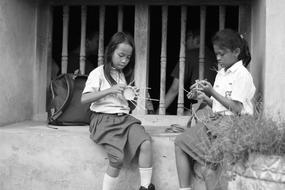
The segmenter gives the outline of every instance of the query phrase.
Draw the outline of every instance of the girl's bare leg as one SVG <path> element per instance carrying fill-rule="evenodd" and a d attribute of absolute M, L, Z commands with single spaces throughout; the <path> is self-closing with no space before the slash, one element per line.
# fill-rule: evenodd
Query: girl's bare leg
<path fill-rule="evenodd" d="M 143 142 L 140 147 L 140 150 L 138 163 L 140 168 L 147 168 L 152 167 L 152 151 L 151 142 L 148 140 L 147 140 Z"/>
<path fill-rule="evenodd" d="M 193 175 L 191 169 L 193 162 L 189 156 L 177 146 L 175 146 L 175 150 L 176 166 L 178 175 L 179 185 L 180 188 L 186 188 L 191 187 Z"/>
<path fill-rule="evenodd" d="M 155 189 L 153 185 L 151 185 L 152 169 L 152 151 L 151 142 L 148 140 L 142 143 L 140 147 L 139 160 L 138 159 L 140 177 L 141 179 L 141 187 L 143 187 L 143 189 Z"/>
<path fill-rule="evenodd" d="M 119 173 L 120 173 L 120 169 L 116 168 L 113 167 L 109 165 L 106 172 L 109 176 L 114 177 L 118 177 Z"/>
<path fill-rule="evenodd" d="M 204 175 L 205 182 L 206 188 L 208 190 L 217 190 L 222 188 L 219 183 L 221 175 L 220 174 L 219 169 L 210 169 L 210 168 L 206 170 L 203 175 Z"/>

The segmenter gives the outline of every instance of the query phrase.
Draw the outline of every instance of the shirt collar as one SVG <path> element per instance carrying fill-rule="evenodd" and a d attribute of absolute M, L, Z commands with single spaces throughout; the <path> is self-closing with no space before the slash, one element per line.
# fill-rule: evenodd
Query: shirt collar
<path fill-rule="evenodd" d="M 228 73 L 236 71 L 237 69 L 243 66 L 242 61 L 241 59 L 240 61 L 239 61 L 235 63 L 229 68 L 228 68 L 226 72 L 224 68 L 222 70 L 223 73 Z"/>

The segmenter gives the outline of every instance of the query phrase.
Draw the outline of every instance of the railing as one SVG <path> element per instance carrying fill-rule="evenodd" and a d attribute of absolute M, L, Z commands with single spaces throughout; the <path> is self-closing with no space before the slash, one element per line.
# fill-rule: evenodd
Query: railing
<path fill-rule="evenodd" d="M 148 95 L 147 91 L 143 91 L 148 88 L 149 68 L 149 34 L 151 30 L 149 27 L 149 21 L 150 13 L 148 4 L 140 3 L 134 3 L 134 37 L 136 45 L 136 55 L 137 57 L 135 71 L 135 78 L 137 86 L 142 89 L 138 103 L 140 108 L 145 108 Z M 160 63 L 160 72 L 159 102 L 158 109 L 160 115 L 166 115 L 165 96 L 167 89 L 166 84 L 166 80 L 169 76 L 166 75 L 167 63 L 168 22 L 169 17 L 168 12 L 168 5 L 161 5 L 161 40 Z M 176 39 L 180 41 L 179 58 L 179 87 L 177 107 L 177 115 L 183 115 L 184 109 L 184 83 L 186 38 L 187 22 L 187 11 L 189 5 L 185 4 L 186 5 L 180 5 L 180 39 Z M 68 58 L 68 41 L 70 20 L 69 19 L 70 13 L 68 4 L 62 7 L 63 12 L 62 19 L 63 19 L 62 34 L 61 70 L 63 74 L 67 72 Z M 204 79 L 205 48 L 206 22 L 207 8 L 207 4 L 205 5 L 200 5 L 200 37 L 199 60 L 199 79 Z M 99 31 L 98 52 L 98 65 L 104 64 L 103 63 L 104 56 L 105 28 L 107 24 L 105 19 L 107 6 L 105 5 L 94 5 L 98 7 L 99 13 L 99 20 L 98 27 Z M 80 73 L 85 74 L 86 51 L 85 47 L 86 41 L 86 25 L 88 5 L 85 4 L 81 5 L 81 26 L 80 49 Z M 243 33 L 250 43 L 250 5 L 241 3 L 243 4 L 237 4 L 239 12 L 238 21 L 238 28 L 241 33 Z M 217 19 L 219 23 L 219 29 L 225 28 L 226 24 L 226 20 L 230 15 L 226 15 L 227 4 L 216 4 L 219 14 Z M 124 31 L 124 23 L 127 18 L 124 17 L 124 5 L 117 5 L 117 31 Z M 147 114 L 145 110 L 136 110 L 135 113 L 142 114 Z M 232 1 L 236 3 L 238 1 Z"/>

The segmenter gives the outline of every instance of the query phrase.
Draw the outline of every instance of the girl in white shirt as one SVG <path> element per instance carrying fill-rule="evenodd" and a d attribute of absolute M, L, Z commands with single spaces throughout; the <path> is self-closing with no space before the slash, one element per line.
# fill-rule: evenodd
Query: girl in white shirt
<path fill-rule="evenodd" d="M 84 103 L 91 103 L 90 108 L 92 112 L 90 127 L 90 138 L 96 143 L 103 146 L 109 158 L 109 164 L 103 182 L 103 190 L 110 190 L 115 189 L 119 173 L 124 161 L 128 157 L 132 160 L 138 151 L 138 162 L 141 179 L 141 185 L 140 190 L 155 190 L 154 186 L 151 182 L 152 170 L 152 158 L 151 137 L 146 133 L 144 128 L 139 120 L 129 115 L 130 109 L 128 102 L 122 94 L 131 77 L 134 66 L 135 54 L 135 49 L 133 39 L 130 35 L 122 32 L 114 34 L 106 48 L 105 54 L 104 65 L 98 67 L 89 74 L 85 87 L 83 91 L 81 101 Z"/>
<path fill-rule="evenodd" d="M 251 59 L 247 43 L 243 37 L 238 33 L 229 29 L 225 29 L 216 33 L 212 40 L 214 49 L 220 69 L 217 74 L 213 87 L 208 81 L 203 80 L 198 83 L 196 87 L 195 84 L 192 88 L 198 87 L 194 98 L 198 99 L 212 107 L 212 110 L 215 116 L 210 118 L 210 122 L 206 123 L 199 123 L 188 129 L 182 134 L 175 139 L 175 145 L 176 165 L 178 174 L 180 190 L 191 190 L 192 181 L 194 174 L 194 163 L 197 162 L 210 168 L 216 169 L 217 167 L 214 163 L 214 159 L 210 152 L 211 142 L 215 137 L 213 135 L 218 128 L 222 126 L 220 122 L 224 122 L 234 115 L 247 114 L 253 114 L 253 106 L 251 102 L 255 92 L 255 88 L 251 74 L 248 71 L 245 67 Z M 212 180 L 206 181 L 207 190 L 215 189 L 215 187 Z M 211 96 L 210 99 L 207 95 Z"/>

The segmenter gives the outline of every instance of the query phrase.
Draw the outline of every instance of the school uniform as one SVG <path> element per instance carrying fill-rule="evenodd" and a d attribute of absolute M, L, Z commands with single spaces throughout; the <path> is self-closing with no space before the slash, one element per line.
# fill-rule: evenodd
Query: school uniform
<path fill-rule="evenodd" d="M 175 139 L 175 144 L 199 163 L 208 165 L 214 163 L 216 161 L 213 153 L 210 152 L 211 142 L 214 138 L 215 134 L 219 128 L 221 131 L 221 127 L 230 126 L 226 124 L 231 121 L 231 117 L 235 114 L 232 112 L 215 99 L 211 97 L 213 101 L 212 110 L 213 112 L 213 116 L 209 118 L 209 121 L 203 123 L 199 123 L 193 127 L 189 128 Z M 255 88 L 252 77 L 248 70 L 243 66 L 242 61 L 239 61 L 226 70 L 222 69 L 218 72 L 214 84 L 213 89 L 223 96 L 233 100 L 241 102 L 243 106 L 241 114 L 253 114 L 253 106 L 251 102 L 255 92 Z"/>
<path fill-rule="evenodd" d="M 90 109 L 92 112 L 89 132 L 90 130 L 90 138 L 96 143 L 103 146 L 108 156 L 111 167 L 122 168 L 124 158 L 126 153 L 130 160 L 134 157 L 141 143 L 146 140 L 150 140 L 150 136 L 146 133 L 144 128 L 141 124 L 141 121 L 129 115 L 130 109 L 128 105 L 128 101 L 122 96 L 124 95 L 117 93 L 119 94 L 110 94 L 94 102 L 90 105 Z M 104 75 L 103 65 L 93 70 L 89 75 L 84 89 L 82 93 L 87 93 L 101 91 L 110 88 L 111 86 Z M 111 70 L 111 75 L 118 84 L 127 84 L 123 73 L 115 70 Z"/>

